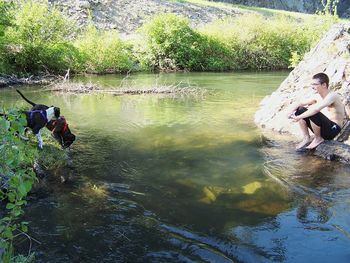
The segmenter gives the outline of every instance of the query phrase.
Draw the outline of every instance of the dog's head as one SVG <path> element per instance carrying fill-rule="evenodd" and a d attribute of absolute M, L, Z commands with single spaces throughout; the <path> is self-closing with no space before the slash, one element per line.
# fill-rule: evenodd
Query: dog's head
<path fill-rule="evenodd" d="M 69 132 L 67 132 L 63 135 L 62 136 L 62 141 L 61 145 L 63 148 L 67 148 L 70 147 L 71 144 L 75 141 L 76 137 L 73 133 Z"/>
<path fill-rule="evenodd" d="M 47 123 L 46 127 L 51 131 L 53 131 L 54 136 L 63 148 L 67 148 L 68 147 L 75 141 L 76 137 L 70 130 L 67 123 L 65 118 L 61 115 L 57 120 L 53 120 L 48 123 Z"/>
<path fill-rule="evenodd" d="M 60 116 L 60 108 L 58 107 L 52 106 L 50 107 L 54 107 L 54 115 L 56 118 L 57 120 Z"/>

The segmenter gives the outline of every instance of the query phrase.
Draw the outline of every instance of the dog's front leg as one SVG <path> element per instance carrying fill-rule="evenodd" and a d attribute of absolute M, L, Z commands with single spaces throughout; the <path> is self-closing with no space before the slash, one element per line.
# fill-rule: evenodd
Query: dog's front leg
<path fill-rule="evenodd" d="M 39 131 L 36 135 L 36 136 L 38 140 L 38 145 L 39 149 L 43 149 L 43 140 L 41 135 L 41 131 L 39 129 Z"/>

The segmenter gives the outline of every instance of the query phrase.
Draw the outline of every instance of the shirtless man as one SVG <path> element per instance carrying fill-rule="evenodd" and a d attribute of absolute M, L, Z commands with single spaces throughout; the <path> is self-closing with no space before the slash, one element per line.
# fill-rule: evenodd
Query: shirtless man
<path fill-rule="evenodd" d="M 297 145 L 296 149 L 300 149 L 306 146 L 307 149 L 314 149 L 325 140 L 332 140 L 340 131 L 345 119 L 345 109 L 340 97 L 338 94 L 328 89 L 329 83 L 329 79 L 327 75 L 323 73 L 319 73 L 313 76 L 311 85 L 313 90 L 320 94 L 321 100 L 313 99 L 299 103 L 294 104 L 288 115 L 293 121 L 298 123 L 303 134 L 303 140 Z M 312 141 L 310 136 L 309 129 L 316 135 Z"/>

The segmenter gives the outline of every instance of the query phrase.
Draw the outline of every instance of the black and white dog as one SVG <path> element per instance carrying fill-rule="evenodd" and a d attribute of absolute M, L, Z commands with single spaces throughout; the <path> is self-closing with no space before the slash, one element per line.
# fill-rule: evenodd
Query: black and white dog
<path fill-rule="evenodd" d="M 33 106 L 30 111 L 25 111 L 27 122 L 27 126 L 32 129 L 33 132 L 36 136 L 38 140 L 38 145 L 41 150 L 43 147 L 43 141 L 42 139 L 40 130 L 47 125 L 47 123 L 51 121 L 52 120 L 58 119 L 60 115 L 60 108 L 52 106 L 50 107 L 47 106 L 42 104 L 37 104 L 29 100 L 18 90 L 16 90 L 24 100 Z"/>

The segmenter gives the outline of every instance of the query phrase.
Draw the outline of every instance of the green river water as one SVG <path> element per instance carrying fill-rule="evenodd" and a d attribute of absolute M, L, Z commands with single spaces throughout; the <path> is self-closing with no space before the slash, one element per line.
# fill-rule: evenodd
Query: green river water
<path fill-rule="evenodd" d="M 150 95 L 72 94 L 53 93 L 40 87 L 19 87 L 26 96 L 37 103 L 59 106 L 77 139 L 69 151 L 73 164 L 71 180 L 63 184 L 59 182 L 60 171 L 47 180 L 45 189 L 36 195 L 25 209 L 25 220 L 29 222 L 29 234 L 42 244 L 32 243 L 32 249 L 36 254 L 36 262 L 350 262 L 350 191 L 349 166 L 323 160 L 310 154 L 297 154 L 289 137 L 271 135 L 270 140 L 264 139 L 254 123 L 254 114 L 262 98 L 274 91 L 289 72 L 255 73 L 236 73 L 210 73 L 142 74 L 132 75 L 126 79 L 113 75 L 75 78 L 82 81 L 95 83 L 107 88 L 160 86 L 175 84 L 196 86 L 207 91 L 203 96 Z M 31 108 L 18 95 L 13 88 L 0 89 L 0 105 Z M 17 248 L 25 254 L 28 249 L 28 241 L 24 240 Z"/>

